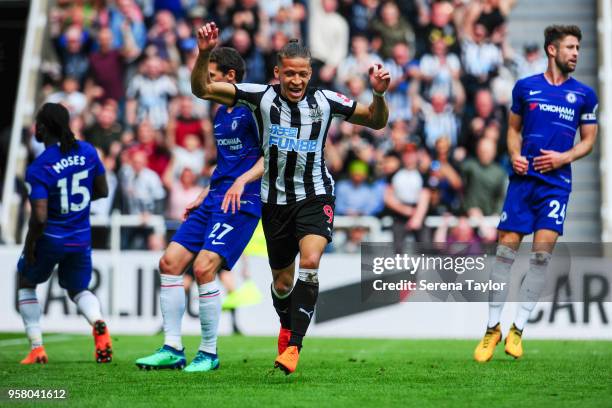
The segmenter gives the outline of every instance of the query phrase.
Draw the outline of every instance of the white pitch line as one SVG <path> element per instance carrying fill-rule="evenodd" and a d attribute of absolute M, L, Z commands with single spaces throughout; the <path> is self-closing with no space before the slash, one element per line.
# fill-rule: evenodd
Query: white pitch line
<path fill-rule="evenodd" d="M 20 345 L 29 344 L 29 340 L 26 338 L 16 338 L 10 339 L 0 340 L 0 348 L 13 346 Z M 44 343 L 48 343 L 61 342 L 73 339 L 78 336 L 70 335 L 50 335 L 43 338 Z"/>

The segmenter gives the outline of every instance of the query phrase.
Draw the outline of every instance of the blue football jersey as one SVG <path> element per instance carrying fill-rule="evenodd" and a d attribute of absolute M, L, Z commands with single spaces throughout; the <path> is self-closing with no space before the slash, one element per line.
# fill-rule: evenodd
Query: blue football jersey
<path fill-rule="evenodd" d="M 257 128 L 251 113 L 246 107 L 235 107 L 229 112 L 227 106 L 220 106 L 214 118 L 214 134 L 217 146 L 217 165 L 211 178 L 210 191 L 204 203 L 205 207 L 213 211 L 219 211 L 226 192 L 238 177 L 253 167 L 261 155 L 261 151 Z M 260 179 L 246 185 L 241 200 L 241 211 L 261 217 Z"/>
<path fill-rule="evenodd" d="M 93 191 L 93 181 L 96 176 L 104 174 L 105 170 L 94 147 L 87 142 L 77 141 L 77 147 L 65 154 L 62 153 L 58 144 L 51 145 L 33 161 L 26 171 L 26 182 L 31 200 L 48 199 L 48 217 L 44 235 L 53 238 L 61 238 L 65 245 L 89 247 L 91 239 L 90 216 L 90 203 Z"/>
<path fill-rule="evenodd" d="M 514 87 L 512 95 L 512 112 L 522 117 L 523 121 L 521 153 L 529 162 L 528 176 L 536 177 L 548 183 L 571 191 L 571 168 L 570 164 L 546 173 L 535 171 L 533 167 L 533 158 L 542 155 L 541 149 L 563 152 L 570 150 L 574 145 L 575 134 L 580 125 L 597 123 L 596 115 L 598 106 L 597 96 L 591 88 L 571 77 L 562 84 L 557 86 L 551 85 L 542 73 L 519 80 Z"/>

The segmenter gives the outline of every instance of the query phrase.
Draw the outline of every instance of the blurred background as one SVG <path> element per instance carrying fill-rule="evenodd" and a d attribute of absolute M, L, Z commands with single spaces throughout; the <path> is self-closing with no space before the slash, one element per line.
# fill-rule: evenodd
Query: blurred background
<path fill-rule="evenodd" d="M 336 180 L 336 229 L 328 260 L 339 267 L 322 266 L 323 280 L 331 288 L 359 280 L 359 257 L 361 241 L 389 242 L 398 253 L 408 241 L 493 243 L 510 167 L 506 149 L 506 127 L 512 87 L 517 79 L 546 70 L 542 31 L 549 24 L 578 24 L 584 32 L 576 78 L 595 88 L 600 98 L 600 137 L 594 152 L 574 165 L 574 190 L 569 204 L 563 241 L 598 242 L 612 239 L 612 197 L 610 115 L 606 113 L 612 104 L 612 6 L 608 0 L 45 0 L 15 1 L 0 1 L 0 70 L 5 88 L 0 119 L 1 257 L 12 282 L 29 212 L 23 177 L 26 166 L 44 149 L 33 137 L 32 119 L 42 102 L 60 102 L 69 108 L 74 134 L 96 146 L 106 168 L 111 195 L 92 204 L 94 260 L 101 289 L 106 291 L 107 312 L 124 320 L 126 331 L 137 326 L 135 315 L 158 319 L 155 297 L 157 259 L 182 219 L 183 210 L 208 183 L 215 166 L 216 152 L 211 123 L 216 107 L 190 94 L 190 73 L 197 54 L 195 31 L 203 22 L 215 21 L 221 29 L 221 43 L 236 48 L 248 64 L 245 82 L 272 83 L 277 51 L 291 38 L 298 38 L 312 49 L 314 74 L 311 85 L 336 90 L 366 105 L 373 98 L 366 73 L 371 63 L 383 63 L 393 77 L 387 96 L 391 114 L 388 126 L 378 132 L 341 121 L 331 126 L 325 150 L 326 164 Z M 263 250 L 255 251 L 239 268 L 247 268 L 266 294 L 270 276 Z M 332 326 L 331 333 L 344 324 L 348 331 L 356 323 L 349 318 Z M 12 308 L 12 286 L 6 308 Z M 264 309 L 274 324 L 272 308 Z M 69 314 L 70 306 L 56 306 Z M 456 336 L 469 331 L 457 328 Z"/>

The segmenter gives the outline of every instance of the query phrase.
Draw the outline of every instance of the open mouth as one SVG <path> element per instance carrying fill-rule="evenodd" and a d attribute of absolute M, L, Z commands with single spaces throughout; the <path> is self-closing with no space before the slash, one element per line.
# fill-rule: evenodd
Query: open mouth
<path fill-rule="evenodd" d="M 302 89 L 300 88 L 289 87 L 287 92 L 289 97 L 293 99 L 297 99 L 301 98 L 302 94 Z"/>

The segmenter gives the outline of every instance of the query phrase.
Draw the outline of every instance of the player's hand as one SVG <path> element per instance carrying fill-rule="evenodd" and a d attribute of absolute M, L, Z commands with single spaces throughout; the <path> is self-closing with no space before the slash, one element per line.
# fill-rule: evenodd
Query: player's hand
<path fill-rule="evenodd" d="M 567 155 L 568 154 L 550 150 L 540 149 L 541 155 L 534 158 L 534 169 L 543 173 L 545 173 L 559 168 L 570 162 Z"/>
<path fill-rule="evenodd" d="M 184 212 L 183 217 L 183 221 L 185 221 L 191 213 L 201 205 L 207 195 L 208 194 L 200 194 L 196 199 L 189 204 L 187 206 Z"/>
<path fill-rule="evenodd" d="M 244 191 L 244 183 L 236 180 L 232 185 L 227 191 L 224 197 L 221 207 L 224 213 L 227 213 L 231 205 L 232 214 L 235 214 L 236 211 L 240 211 L 240 200 L 242 195 Z"/>
<path fill-rule="evenodd" d="M 383 93 L 388 89 L 391 79 L 389 71 L 384 69 L 383 68 L 382 64 L 373 64 L 369 69 L 369 74 L 370 84 L 373 90 L 379 93 Z"/>
<path fill-rule="evenodd" d="M 197 42 L 200 52 L 208 52 L 212 50 L 217 45 L 218 41 L 219 30 L 215 22 L 211 22 L 204 25 L 197 30 Z"/>
<path fill-rule="evenodd" d="M 519 155 L 512 157 L 512 165 L 513 169 L 516 173 L 520 175 L 524 175 L 527 173 L 529 164 L 527 160 L 524 156 Z"/>

